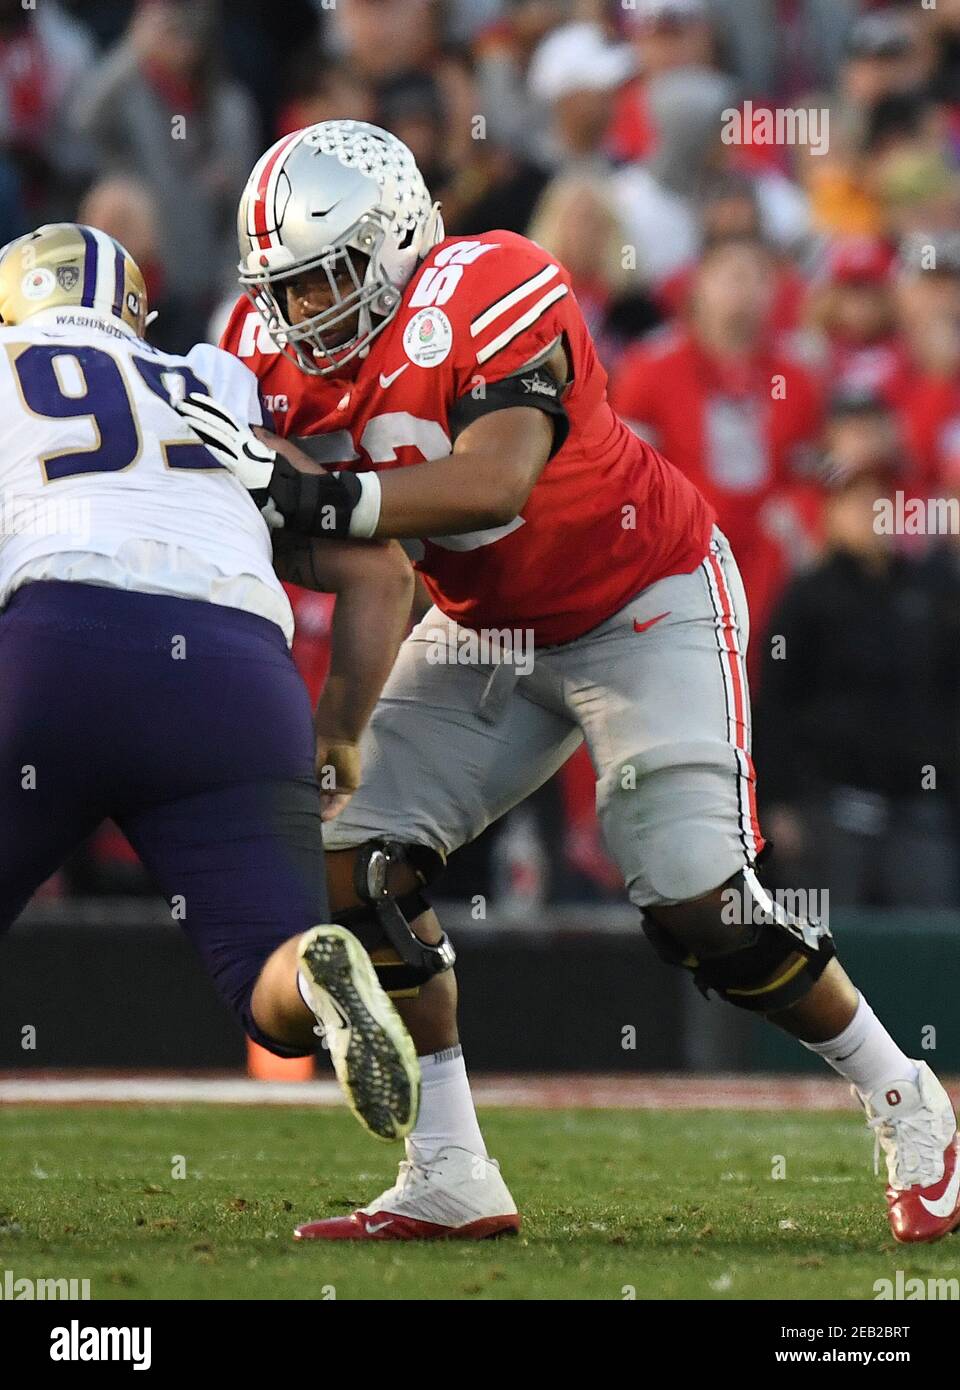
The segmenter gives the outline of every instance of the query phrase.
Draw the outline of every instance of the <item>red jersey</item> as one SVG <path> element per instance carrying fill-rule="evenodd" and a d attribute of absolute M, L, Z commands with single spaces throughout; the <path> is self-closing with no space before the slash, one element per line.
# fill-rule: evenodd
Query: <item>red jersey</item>
<path fill-rule="evenodd" d="M 912 486 L 916 494 L 935 491 L 941 487 L 944 467 L 955 449 L 960 423 L 960 381 L 954 376 L 938 376 L 909 369 L 887 391 L 888 398 L 899 414 L 911 465 L 911 477 L 903 483 L 908 489 Z"/>
<path fill-rule="evenodd" d="M 624 356 L 613 383 L 612 398 L 617 409 L 663 447 L 715 508 L 720 526 L 731 544 L 745 583 L 754 632 L 760 637 L 774 603 L 799 554 L 807 554 L 814 544 L 809 525 L 819 513 L 820 488 L 806 480 L 822 421 L 822 393 L 813 375 L 791 358 L 776 352 L 763 352 L 736 373 L 705 352 L 689 332 L 675 327 Z M 753 666 L 758 661 L 760 648 L 755 640 L 750 649 Z"/>
<path fill-rule="evenodd" d="M 449 455 L 455 432 L 450 422 L 458 402 L 521 370 L 563 338 L 573 372 L 562 399 L 571 425 L 565 443 L 546 464 L 520 515 L 508 524 L 468 534 L 426 538 L 418 568 L 433 600 L 444 613 L 470 628 L 531 628 L 538 646 L 570 641 L 603 622 L 646 586 L 668 575 L 694 570 L 706 553 L 714 515 L 692 484 L 653 448 L 637 439 L 613 412 L 606 395 L 606 379 L 563 266 L 539 247 L 516 233 L 498 231 L 471 238 L 448 238 L 429 253 L 407 286 L 399 309 L 355 372 L 334 378 L 310 377 L 273 349 L 247 299 L 237 303 L 220 345 L 242 358 L 259 377 L 263 397 L 281 435 L 324 435 L 320 461 L 357 470 L 387 470 Z"/>
<path fill-rule="evenodd" d="M 292 651 L 294 661 L 310 695 L 311 705 L 315 707 L 323 690 L 330 665 L 332 628 L 335 599 L 333 595 L 312 591 L 293 584 L 283 584 L 293 609 L 295 621 L 295 634 Z"/>

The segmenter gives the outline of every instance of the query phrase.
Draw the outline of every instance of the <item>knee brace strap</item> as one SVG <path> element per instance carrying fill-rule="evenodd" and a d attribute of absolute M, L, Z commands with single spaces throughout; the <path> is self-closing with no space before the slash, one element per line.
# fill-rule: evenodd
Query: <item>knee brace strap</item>
<path fill-rule="evenodd" d="M 740 1008 L 765 1014 L 779 1012 L 802 1000 L 817 981 L 836 952 L 831 938 L 827 935 L 815 951 L 791 941 L 782 929 L 764 925 L 755 944 L 727 955 L 698 962 L 692 969 L 694 981 L 706 996 L 712 988 L 722 999 Z"/>
<path fill-rule="evenodd" d="M 444 934 L 436 945 L 424 942 L 415 934 L 388 887 L 388 872 L 391 865 L 406 860 L 406 847 L 392 841 L 374 840 L 361 847 L 354 864 L 354 888 L 361 900 L 372 907 L 389 942 L 406 964 L 424 972 L 426 978 L 452 968 L 456 958 L 455 949 Z"/>
<path fill-rule="evenodd" d="M 428 980 L 452 967 L 456 958 L 454 948 L 445 934 L 436 945 L 423 942 L 410 927 L 409 919 L 418 917 L 430 907 L 420 887 L 394 898 L 388 887 L 389 868 L 394 864 L 406 863 L 413 869 L 422 886 L 428 884 L 443 868 L 443 856 L 427 847 L 402 845 L 397 842 L 377 839 L 368 842 L 359 848 L 353 867 L 354 889 L 364 905 L 337 912 L 336 920 L 356 933 L 370 955 L 383 988 L 392 997 L 414 996 Z"/>
<path fill-rule="evenodd" d="M 645 917 L 644 931 L 662 959 L 690 970 L 699 989 L 706 997 L 711 990 L 734 1006 L 766 1014 L 780 1011 L 800 1001 L 809 992 L 837 952 L 826 924 L 793 916 L 778 905 L 760 884 L 751 868 L 738 877 L 748 915 L 745 920 L 753 929 L 749 939 L 729 951 L 705 957 L 691 954 L 671 932 Z M 762 910 L 758 921 L 754 903 Z"/>
<path fill-rule="evenodd" d="M 391 998 L 414 997 L 435 972 L 399 959 L 382 959 L 384 955 L 397 956 L 396 948 L 389 939 L 373 906 L 366 905 L 334 913 L 337 922 L 352 931 L 362 943 L 370 956 L 381 985 Z M 414 919 L 429 909 L 430 905 L 419 889 L 396 898 L 396 905 L 405 920 Z"/>

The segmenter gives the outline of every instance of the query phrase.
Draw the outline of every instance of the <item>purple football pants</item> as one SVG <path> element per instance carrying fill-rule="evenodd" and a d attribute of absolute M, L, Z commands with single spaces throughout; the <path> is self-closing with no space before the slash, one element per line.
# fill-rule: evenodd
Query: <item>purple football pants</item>
<path fill-rule="evenodd" d="M 199 951 L 220 993 L 252 1038 L 281 1055 L 299 1054 L 260 1033 L 250 1014 L 250 996 L 265 959 L 287 938 L 328 919 L 319 793 L 314 775 L 312 718 L 307 693 L 278 626 L 250 613 L 207 603 L 73 583 L 45 582 L 22 586 L 0 616 L 0 933 L 7 929 L 36 890 L 105 818 L 112 818 L 127 836 Z"/>

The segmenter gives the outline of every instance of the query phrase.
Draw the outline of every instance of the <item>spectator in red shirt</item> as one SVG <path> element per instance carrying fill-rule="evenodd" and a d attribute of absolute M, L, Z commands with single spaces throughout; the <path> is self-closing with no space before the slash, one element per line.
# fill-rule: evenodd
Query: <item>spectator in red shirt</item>
<path fill-rule="evenodd" d="M 631 6 L 624 6 L 628 37 L 632 40 L 642 75 L 621 91 L 616 98 L 608 137 L 611 154 L 619 161 L 640 161 L 649 157 L 656 143 L 655 122 L 650 111 L 646 93 L 646 78 L 678 68 L 712 66 L 714 53 L 714 36 L 705 0 L 635 0 Z"/>
<path fill-rule="evenodd" d="M 38 216 L 56 212 L 59 198 L 70 192 L 89 171 L 92 163 L 89 149 L 67 133 L 68 106 L 95 62 L 96 49 L 87 28 L 63 10 L 59 4 L 24 3 L 20 0 L 0 0 L 0 148 L 4 168 L 16 172 L 24 182 L 27 199 Z M 16 227 L 14 235 L 27 228 Z"/>
<path fill-rule="evenodd" d="M 764 228 L 753 179 L 743 172 L 728 170 L 715 175 L 705 192 L 700 214 L 703 244 L 735 237 L 764 237 Z M 790 334 L 799 329 L 808 291 L 807 283 L 789 256 L 778 254 L 774 268 L 775 286 L 770 319 L 770 330 L 776 334 Z M 685 311 L 696 276 L 699 260 L 693 259 L 660 284 L 657 295 L 658 304 L 666 315 L 673 316 Z"/>
<path fill-rule="evenodd" d="M 960 429 L 960 235 L 929 237 L 919 234 L 901 249 L 901 268 L 896 287 L 899 323 L 906 347 L 906 369 L 888 396 L 900 415 L 918 487 L 936 490 L 947 456 Z"/>
<path fill-rule="evenodd" d="M 897 330 L 897 317 L 893 283 L 894 250 L 878 238 L 853 237 L 841 239 L 829 249 L 822 282 L 813 289 L 809 309 L 810 321 L 819 335 L 817 344 L 826 375 L 833 388 L 878 392 L 893 392 L 905 365 L 903 346 Z"/>
<path fill-rule="evenodd" d="M 810 480 L 822 410 L 819 388 L 807 369 L 771 345 L 768 327 L 774 287 L 774 261 L 764 243 L 750 237 L 721 240 L 708 247 L 695 278 L 688 322 L 654 338 L 626 355 L 611 385 L 612 406 L 691 478 L 715 509 L 737 557 L 749 599 L 754 631 L 763 631 L 771 607 L 794 565 L 807 556 L 818 513 L 819 490 Z"/>

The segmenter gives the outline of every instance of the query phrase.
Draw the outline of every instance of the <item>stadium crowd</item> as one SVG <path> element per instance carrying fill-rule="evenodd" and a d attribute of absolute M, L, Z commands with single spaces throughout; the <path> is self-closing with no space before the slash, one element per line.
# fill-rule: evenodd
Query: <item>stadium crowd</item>
<path fill-rule="evenodd" d="M 176 352 L 218 334 L 235 296 L 235 204 L 259 151 L 285 132 L 333 116 L 386 125 L 412 148 L 453 234 L 509 229 L 529 235 L 566 263 L 605 365 L 615 408 L 694 480 L 714 506 L 743 571 L 751 607 L 756 758 L 773 881 L 829 889 L 834 903 L 960 907 L 960 203 L 960 0 L 878 4 L 865 0 L 290 0 L 35 0 L 0 0 L 0 240 L 45 221 L 76 217 L 118 237 L 143 267 L 158 318 L 152 340 Z M 621 890 L 593 816 L 593 773 L 582 749 L 540 794 L 453 860 L 447 894 L 488 893 L 522 913 L 554 898 L 616 900 Z M 140 868 L 109 826 L 47 891 L 140 891 Z M 312 689 L 322 683 L 332 600 L 297 592 L 297 657 Z"/>

